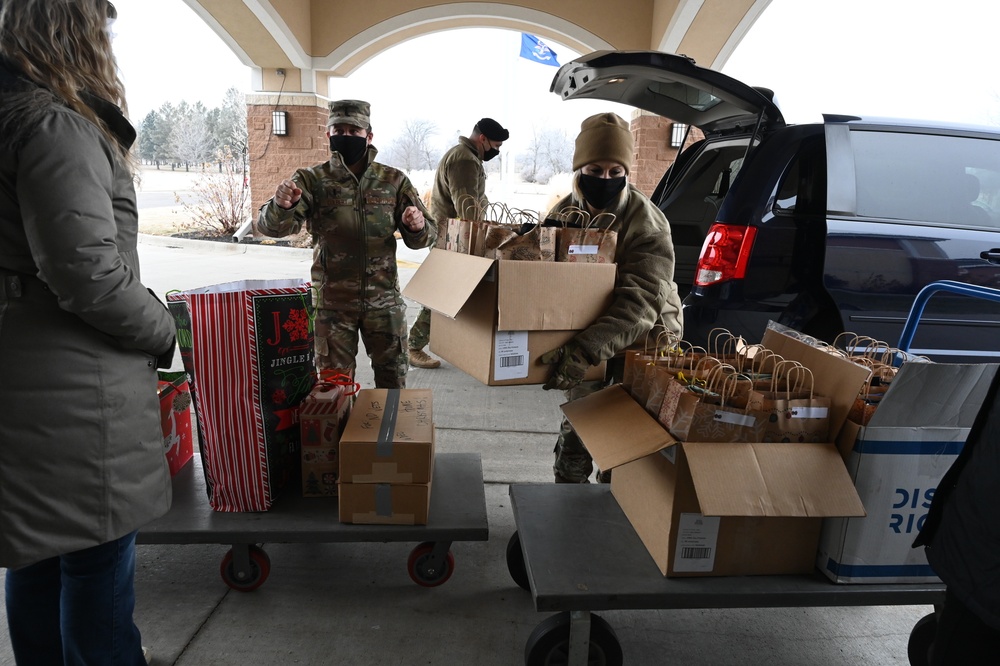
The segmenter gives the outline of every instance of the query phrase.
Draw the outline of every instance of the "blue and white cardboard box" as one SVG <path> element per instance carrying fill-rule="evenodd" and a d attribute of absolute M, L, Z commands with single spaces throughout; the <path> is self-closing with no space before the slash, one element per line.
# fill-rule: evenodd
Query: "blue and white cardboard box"
<path fill-rule="evenodd" d="M 938 483 L 960 453 L 972 424 L 999 365 L 991 364 L 944 364 L 909 362 L 901 367 L 867 426 L 846 422 L 837 442 L 867 513 L 866 517 L 832 518 L 824 520 L 816 566 L 836 583 L 923 583 L 940 581 L 926 560 L 923 549 L 910 546 L 922 526 Z"/>

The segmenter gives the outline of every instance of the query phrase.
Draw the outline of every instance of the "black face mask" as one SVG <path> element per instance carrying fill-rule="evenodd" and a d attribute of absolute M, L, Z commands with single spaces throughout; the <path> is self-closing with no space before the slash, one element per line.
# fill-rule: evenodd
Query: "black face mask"
<path fill-rule="evenodd" d="M 626 177 L 610 178 L 603 178 L 586 174 L 580 174 L 578 182 L 578 186 L 586 201 L 596 209 L 605 209 L 626 186 Z"/>
<path fill-rule="evenodd" d="M 489 161 L 495 157 L 500 153 L 499 149 L 494 148 L 490 148 L 484 152 L 483 159 L 484 162 Z"/>
<path fill-rule="evenodd" d="M 345 165 L 350 166 L 355 164 L 363 158 L 367 149 L 367 138 L 350 135 L 334 135 L 329 137 L 331 151 L 340 153 L 344 161 Z"/>

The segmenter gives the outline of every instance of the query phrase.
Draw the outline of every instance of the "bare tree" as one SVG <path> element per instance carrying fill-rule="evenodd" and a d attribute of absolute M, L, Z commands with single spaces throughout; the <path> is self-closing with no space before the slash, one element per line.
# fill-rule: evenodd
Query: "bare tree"
<path fill-rule="evenodd" d="M 219 173 L 207 171 L 198 176 L 192 187 L 197 204 L 189 204 L 176 195 L 176 199 L 190 214 L 193 226 L 221 235 L 231 235 L 251 216 L 250 203 L 250 191 L 243 174 L 243 155 L 233 155 L 228 148 L 223 148 L 214 157 L 221 167 Z"/>
<path fill-rule="evenodd" d="M 518 164 L 522 178 L 528 182 L 547 183 L 555 174 L 569 172 L 572 168 L 573 143 L 564 130 L 547 127 L 540 130 L 533 128 L 532 138 L 527 150 L 518 157 Z"/>
<path fill-rule="evenodd" d="M 171 151 L 176 158 L 185 164 L 186 170 L 190 165 L 203 163 L 214 157 L 215 143 L 207 121 L 208 112 L 202 103 L 198 102 L 193 106 L 183 102 L 176 107 L 177 117 L 172 127 L 170 138 Z"/>
<path fill-rule="evenodd" d="M 401 136 L 394 140 L 386 149 L 387 163 L 407 171 L 436 168 L 441 156 L 441 152 L 432 146 L 430 139 L 437 134 L 437 126 L 431 121 L 419 119 L 405 121 Z"/>
<path fill-rule="evenodd" d="M 231 87 L 226 91 L 219 114 L 216 130 L 216 140 L 220 150 L 227 150 L 234 155 L 239 155 L 246 151 L 248 137 L 246 97 L 236 87 Z"/>

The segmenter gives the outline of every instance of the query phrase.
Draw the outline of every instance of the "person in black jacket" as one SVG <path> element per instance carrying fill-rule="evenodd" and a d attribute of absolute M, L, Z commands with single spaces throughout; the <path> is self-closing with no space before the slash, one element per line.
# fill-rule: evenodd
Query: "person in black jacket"
<path fill-rule="evenodd" d="M 924 546 L 929 563 L 947 586 L 944 604 L 937 613 L 937 626 L 928 662 L 933 666 L 995 664 L 1000 657 L 1000 519 L 997 508 L 1000 497 L 1000 374 L 997 373 L 974 423 L 962 452 L 938 485 L 925 523 L 913 546 Z"/>

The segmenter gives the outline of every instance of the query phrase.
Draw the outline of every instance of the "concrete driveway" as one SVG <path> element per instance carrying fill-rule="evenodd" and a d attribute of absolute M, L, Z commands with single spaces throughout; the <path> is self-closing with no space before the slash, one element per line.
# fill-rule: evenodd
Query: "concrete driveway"
<path fill-rule="evenodd" d="M 488 542 L 454 542 L 455 575 L 438 588 L 420 588 L 409 579 L 405 560 L 415 543 L 264 544 L 272 565 L 270 579 L 252 594 L 233 591 L 220 579 L 219 566 L 228 544 L 143 545 L 138 550 L 136 619 L 158 665 L 226 666 L 302 664 L 480 666 L 507 666 L 524 663 L 524 646 L 535 626 L 548 615 L 535 612 L 530 594 L 514 585 L 506 568 L 505 549 L 515 527 L 507 496 L 509 483 L 551 483 L 552 450 L 558 427 L 562 395 L 533 386 L 488 388 L 446 363 L 439 370 L 411 370 L 409 386 L 433 388 L 439 452 L 477 452 L 482 459 L 489 530 Z M 901 666 L 907 664 L 906 643 L 911 627 L 931 608 L 924 606 L 891 607 L 608 611 L 601 614 L 616 630 L 628 664 L 840 666 Z M 140 246 L 144 281 L 158 293 L 247 278 L 305 277 L 308 273 L 310 251 L 143 237 Z M 418 266 L 420 255 L 401 255 L 404 282 Z M 0 666 L 14 664 L 5 631 L 0 637 Z M 359 356 L 359 381 L 370 387 L 372 378 L 363 355 Z M 408 311 L 411 322 L 418 308 L 412 303 Z"/>

